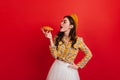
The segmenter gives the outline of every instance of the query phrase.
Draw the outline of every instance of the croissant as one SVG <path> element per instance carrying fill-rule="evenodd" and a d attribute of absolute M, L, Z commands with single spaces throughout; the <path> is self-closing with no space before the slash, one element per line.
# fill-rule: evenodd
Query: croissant
<path fill-rule="evenodd" d="M 46 31 L 54 31 L 52 30 L 54 29 L 49 26 L 43 26 L 42 29 L 44 29 Z"/>

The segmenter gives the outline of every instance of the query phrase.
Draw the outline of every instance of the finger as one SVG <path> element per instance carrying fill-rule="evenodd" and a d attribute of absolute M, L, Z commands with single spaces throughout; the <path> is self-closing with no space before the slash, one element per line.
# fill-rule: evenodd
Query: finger
<path fill-rule="evenodd" d="M 73 66 L 67 66 L 70 68 L 75 69 Z"/>
<path fill-rule="evenodd" d="M 68 64 L 68 67 L 72 67 L 71 63 L 69 66 Z"/>
<path fill-rule="evenodd" d="M 45 35 L 45 32 L 43 28 L 41 28 L 42 31 Z"/>
<path fill-rule="evenodd" d="M 49 33 L 48 29 L 46 32 Z"/>
<path fill-rule="evenodd" d="M 51 31 L 48 32 L 51 34 Z"/>
<path fill-rule="evenodd" d="M 74 64 L 74 62 L 70 62 L 73 64 Z"/>
<path fill-rule="evenodd" d="M 46 30 L 45 34 L 48 35 L 48 32 Z"/>
<path fill-rule="evenodd" d="M 68 66 L 68 68 L 71 68 L 71 66 Z"/>
<path fill-rule="evenodd" d="M 44 34 L 45 34 L 45 33 L 44 29 L 41 29 Z"/>

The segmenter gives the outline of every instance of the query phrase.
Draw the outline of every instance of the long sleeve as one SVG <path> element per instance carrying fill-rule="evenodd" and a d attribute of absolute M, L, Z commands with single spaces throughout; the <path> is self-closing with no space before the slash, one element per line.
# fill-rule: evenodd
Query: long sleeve
<path fill-rule="evenodd" d="M 57 58 L 57 53 L 56 46 L 55 45 L 53 46 L 49 46 L 50 51 L 51 55 L 55 58 Z M 53 41 L 54 43 L 55 44 L 56 36 L 55 36 Z"/>
<path fill-rule="evenodd" d="M 87 47 L 82 38 L 79 38 L 79 46 L 78 46 L 81 51 L 84 52 L 85 55 L 80 62 L 77 63 L 77 67 L 78 65 L 82 70 L 83 66 L 84 68 L 85 66 L 92 57 L 92 54 L 89 48 Z"/>

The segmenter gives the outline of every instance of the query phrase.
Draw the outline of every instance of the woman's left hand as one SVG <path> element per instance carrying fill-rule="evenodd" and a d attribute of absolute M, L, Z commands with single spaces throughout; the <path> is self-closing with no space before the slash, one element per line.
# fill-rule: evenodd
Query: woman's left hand
<path fill-rule="evenodd" d="M 67 67 L 73 68 L 71 69 L 76 69 L 76 71 L 79 67 L 74 63 L 72 63 Z"/>

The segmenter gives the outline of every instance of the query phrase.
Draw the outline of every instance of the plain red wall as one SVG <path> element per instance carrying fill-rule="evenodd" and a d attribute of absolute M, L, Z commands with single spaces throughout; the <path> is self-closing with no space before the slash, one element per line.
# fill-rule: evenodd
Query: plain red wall
<path fill-rule="evenodd" d="M 60 22 L 64 15 L 75 13 L 77 14 L 79 18 L 79 22 L 78 35 L 82 36 L 83 37 L 85 42 L 91 50 L 93 54 L 93 58 L 91 60 L 84 69 L 79 69 L 80 76 L 81 80 L 120 80 L 120 75 L 119 77 L 120 69 L 120 52 L 119 50 L 120 46 L 120 42 L 119 40 L 120 36 L 119 32 L 120 28 L 120 11 L 119 0 L 65 0 L 2 0 L 0 3 L 0 56 L 0 80 L 45 80 L 46 77 L 48 72 L 51 65 L 54 60 L 50 53 L 48 45 L 49 45 L 49 40 L 44 37 L 40 30 L 41 26 L 45 25 L 49 25 L 53 27 L 54 28 L 53 35 L 54 36 L 59 30 L 59 26 Z M 77 57 L 76 62 L 80 60 L 82 58 L 83 54 L 84 53 L 80 52 Z"/>

